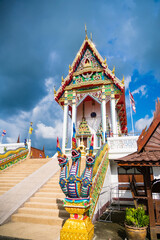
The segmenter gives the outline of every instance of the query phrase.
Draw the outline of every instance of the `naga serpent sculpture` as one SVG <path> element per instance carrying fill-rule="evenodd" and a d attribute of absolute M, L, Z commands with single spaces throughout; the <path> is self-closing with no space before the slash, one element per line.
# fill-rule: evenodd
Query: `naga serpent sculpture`
<path fill-rule="evenodd" d="M 67 186 L 68 188 L 68 197 L 71 198 L 79 198 L 80 196 L 80 191 L 81 183 L 80 172 L 81 154 L 80 150 L 76 150 L 77 146 L 75 135 L 76 131 L 75 129 L 75 125 L 73 125 L 73 129 L 72 146 L 72 152 L 71 150 L 72 158 L 72 163 L 71 168 L 69 174 Z"/>
<path fill-rule="evenodd" d="M 59 183 L 63 192 L 65 193 L 66 197 L 70 199 L 75 198 L 73 199 L 84 198 L 88 198 L 89 199 L 91 187 L 92 185 L 92 180 L 93 168 L 95 160 L 95 156 L 93 154 L 93 142 L 94 140 L 93 135 L 91 142 L 89 151 L 89 155 L 86 156 L 86 166 L 83 173 L 82 174 L 80 178 L 80 171 L 81 155 L 80 150 L 77 150 L 77 147 L 75 135 L 76 131 L 75 132 L 75 127 L 73 124 L 72 150 L 71 152 L 72 154 L 72 164 L 69 172 L 69 165 L 67 156 L 62 153 L 59 142 L 58 137 L 57 140 L 57 146 L 58 158 L 59 164 L 61 168 L 60 177 Z"/>
<path fill-rule="evenodd" d="M 57 136 L 57 146 L 58 158 L 59 164 L 61 168 L 60 177 L 59 183 L 63 192 L 66 196 L 68 196 L 67 181 L 69 170 L 69 165 L 67 156 L 63 154 L 61 150 L 59 140 Z"/>
<path fill-rule="evenodd" d="M 75 127 L 73 124 L 72 150 L 71 153 L 72 163 L 71 167 L 69 171 L 69 166 L 67 157 L 63 154 L 60 148 L 59 141 L 57 137 L 57 145 L 58 159 L 61 170 L 59 183 L 63 192 L 65 193 L 66 197 L 63 202 L 64 202 L 64 206 L 66 211 L 70 214 L 70 218 L 66 221 L 61 230 L 60 237 L 61 240 L 67 240 L 72 239 L 76 240 L 80 239 L 89 240 L 93 239 L 94 233 L 94 226 L 91 221 L 88 215 L 89 210 L 91 205 L 90 200 L 90 192 L 92 184 L 92 179 L 93 169 L 95 158 L 93 155 L 93 135 L 92 138 L 89 153 L 86 158 L 86 166 L 83 173 L 80 178 L 80 174 L 81 152 L 77 148 L 76 140 L 75 136 L 76 130 L 75 132 Z"/>
<path fill-rule="evenodd" d="M 92 184 L 92 180 L 93 168 L 95 160 L 95 156 L 93 154 L 93 147 L 94 135 L 92 135 L 92 138 L 90 147 L 89 151 L 89 155 L 87 155 L 86 160 L 86 167 L 83 174 L 82 173 L 81 180 L 82 181 L 81 188 L 81 194 L 80 192 L 81 197 L 88 197 L 90 194 L 90 192 Z"/>

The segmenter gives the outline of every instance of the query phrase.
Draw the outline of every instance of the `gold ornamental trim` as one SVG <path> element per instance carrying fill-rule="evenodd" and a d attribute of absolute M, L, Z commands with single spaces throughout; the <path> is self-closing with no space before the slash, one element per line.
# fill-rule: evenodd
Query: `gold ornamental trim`
<path fill-rule="evenodd" d="M 90 72 L 102 72 L 103 70 L 104 69 L 99 67 L 97 68 L 93 67 L 95 68 L 88 66 L 90 67 L 86 67 L 81 70 L 78 71 L 73 73 L 73 77 L 74 76 L 82 75 L 83 73 Z"/>
<path fill-rule="evenodd" d="M 83 82 L 76 84 L 72 84 L 68 86 L 66 86 L 65 90 L 70 90 L 82 87 L 88 86 L 92 84 L 93 86 L 98 85 L 110 84 L 113 82 L 109 80 L 97 80 L 95 81 L 89 81 Z"/>

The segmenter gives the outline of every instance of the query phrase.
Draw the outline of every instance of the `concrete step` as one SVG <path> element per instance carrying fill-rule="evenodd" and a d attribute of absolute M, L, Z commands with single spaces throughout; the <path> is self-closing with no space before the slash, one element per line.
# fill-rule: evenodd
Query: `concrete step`
<path fill-rule="evenodd" d="M 7 181 L 20 180 L 20 181 L 26 177 L 26 175 L 22 176 L 4 176 L 0 175 L 0 181 L 7 180 Z"/>
<path fill-rule="evenodd" d="M 59 177 L 55 177 L 51 179 L 47 182 L 50 183 L 55 183 L 59 182 Z"/>
<path fill-rule="evenodd" d="M 64 198 L 57 198 L 59 199 L 54 198 L 40 197 L 31 197 L 30 200 L 31 202 L 35 202 L 50 203 L 59 203 L 57 204 L 61 203 L 62 205 Z"/>
<path fill-rule="evenodd" d="M 0 186 L 0 190 L 8 191 L 11 187 L 7 186 Z"/>
<path fill-rule="evenodd" d="M 12 179 L 8 180 L 4 179 L 1 179 L 0 182 L 0 184 L 10 183 L 9 184 L 11 183 L 15 185 L 15 184 L 20 182 L 20 180 Z"/>
<path fill-rule="evenodd" d="M 48 198 L 65 198 L 65 194 L 61 192 L 62 193 L 52 192 L 37 192 L 37 194 L 36 192 L 34 196 L 36 197 L 40 197 L 45 198 L 43 197 Z"/>
<path fill-rule="evenodd" d="M 45 209 L 57 209 L 62 210 L 60 209 L 64 210 L 63 203 L 60 204 L 59 202 L 59 204 L 55 203 L 50 203 L 36 202 L 26 202 L 24 205 L 24 207 L 36 208 Z"/>
<path fill-rule="evenodd" d="M 4 183 L 0 182 L 0 187 L 3 186 L 7 187 L 5 186 L 10 187 L 16 186 L 15 185 L 15 183 L 9 182 L 2 182 Z"/>
<path fill-rule="evenodd" d="M 43 188 L 38 191 L 41 192 L 53 192 L 62 193 L 62 191 L 59 187 L 59 190 L 57 187 L 57 189 L 54 187 L 49 187 L 45 186 L 47 187 L 43 186 Z"/>
<path fill-rule="evenodd" d="M 0 174 L 0 177 L 21 177 L 28 176 L 28 173 L 24 172 L 26 173 L 22 173 L 22 172 L 18 174 L 18 173 L 11 172 L 13 173 L 9 172 L 4 172 Z"/>
<path fill-rule="evenodd" d="M 38 216 L 40 215 L 44 216 L 48 216 L 59 217 L 59 216 L 64 217 L 69 217 L 69 213 L 67 211 L 63 210 L 59 211 L 58 209 L 45 209 L 35 208 L 23 207 L 19 209 L 18 212 L 18 213 L 23 214 L 21 213 L 26 214 L 30 214 Z"/>
<path fill-rule="evenodd" d="M 22 214 L 18 213 L 20 214 L 15 214 L 12 216 L 12 220 L 13 222 L 17 222 L 34 223 L 38 224 L 53 225 L 59 225 L 61 226 L 67 218 L 63 218 L 50 216 L 37 216 L 30 214 Z"/>
<path fill-rule="evenodd" d="M 48 187 L 53 187 L 57 188 L 58 187 L 59 188 L 60 187 L 59 182 L 58 180 L 57 182 L 51 183 L 48 182 L 44 185 Z"/>
<path fill-rule="evenodd" d="M 4 190 L 0 190 L 0 195 L 2 195 L 7 191 Z"/>

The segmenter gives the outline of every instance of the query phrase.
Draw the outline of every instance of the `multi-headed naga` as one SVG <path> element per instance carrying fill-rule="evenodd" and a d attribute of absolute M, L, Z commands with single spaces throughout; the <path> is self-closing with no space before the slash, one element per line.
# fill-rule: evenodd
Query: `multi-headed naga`
<path fill-rule="evenodd" d="M 79 239 L 80 235 L 83 239 L 92 240 L 94 233 L 94 227 L 90 219 L 87 215 L 87 213 L 90 207 L 90 194 L 92 183 L 93 165 L 94 167 L 95 158 L 93 154 L 93 136 L 90 145 L 89 153 L 86 157 L 86 166 L 81 176 L 80 175 L 81 154 L 80 150 L 78 150 L 76 142 L 75 132 L 75 128 L 73 125 L 72 149 L 71 153 L 72 163 L 71 167 L 69 172 L 69 165 L 67 156 L 62 153 L 59 142 L 57 137 L 57 146 L 58 158 L 59 164 L 61 168 L 60 177 L 59 183 L 63 192 L 65 193 L 66 197 L 64 201 L 64 206 L 66 211 L 70 213 L 70 217 L 65 223 L 61 231 L 61 240 L 74 239 L 74 240 Z"/>
<path fill-rule="evenodd" d="M 65 193 L 66 197 L 71 198 L 89 198 L 90 194 L 90 190 L 92 185 L 92 180 L 93 168 L 95 160 L 95 156 L 93 154 L 93 135 L 90 146 L 89 153 L 86 157 L 86 166 L 81 176 L 80 175 L 81 154 L 80 150 L 77 150 L 77 147 L 75 135 L 75 128 L 73 128 L 72 147 L 71 155 L 72 160 L 72 164 L 69 172 L 69 165 L 67 156 L 62 153 L 59 142 L 58 137 L 57 140 L 57 145 L 58 159 L 61 170 L 59 183 L 63 192 Z"/>

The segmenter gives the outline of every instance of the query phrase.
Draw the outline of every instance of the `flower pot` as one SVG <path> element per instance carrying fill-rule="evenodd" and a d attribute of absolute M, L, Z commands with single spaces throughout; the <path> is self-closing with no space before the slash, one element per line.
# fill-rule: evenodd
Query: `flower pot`
<path fill-rule="evenodd" d="M 125 224 L 125 228 L 127 236 L 128 239 L 131 240 L 144 240 L 146 239 L 147 231 L 147 227 L 148 226 L 139 228 L 135 227 L 132 227 Z"/>

